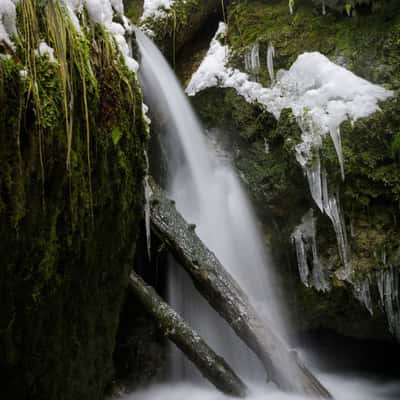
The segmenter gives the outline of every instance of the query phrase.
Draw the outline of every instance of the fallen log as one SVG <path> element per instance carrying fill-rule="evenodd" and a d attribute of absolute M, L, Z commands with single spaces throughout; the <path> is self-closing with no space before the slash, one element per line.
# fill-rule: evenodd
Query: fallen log
<path fill-rule="evenodd" d="M 185 269 L 196 287 L 209 303 L 228 323 L 235 332 L 258 357 L 266 369 L 268 376 L 281 390 L 303 394 L 322 399 L 333 399 L 329 392 L 303 364 L 295 351 L 288 349 L 284 342 L 271 329 L 270 325 L 264 320 L 260 318 L 246 295 L 233 278 L 223 267 L 214 254 L 203 243 L 196 234 L 193 225 L 188 224 L 175 208 L 174 202 L 168 199 L 162 190 L 152 180 L 151 185 L 150 207 L 151 211 L 151 226 L 153 231 L 168 247 L 181 266 Z"/>
<path fill-rule="evenodd" d="M 197 333 L 193 331 L 187 323 L 165 302 L 161 299 L 153 288 L 145 283 L 133 270 L 130 275 L 129 287 L 141 302 L 147 312 L 154 317 L 164 335 L 176 344 L 195 365 L 206 379 L 207 379 L 219 389 L 226 394 L 238 397 L 245 397 L 247 390 L 246 386 L 224 360 L 215 353 Z"/>

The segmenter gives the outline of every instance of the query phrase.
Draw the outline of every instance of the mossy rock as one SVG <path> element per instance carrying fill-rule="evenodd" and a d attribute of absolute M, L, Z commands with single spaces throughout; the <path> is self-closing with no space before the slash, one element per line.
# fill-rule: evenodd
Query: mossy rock
<path fill-rule="evenodd" d="M 293 16 L 289 14 L 287 0 L 275 0 L 267 2 L 260 0 L 253 1 L 235 1 L 229 8 L 228 16 L 229 36 L 229 42 L 234 52 L 233 63 L 243 67 L 243 55 L 257 40 L 260 44 L 261 52 L 265 54 L 269 43 L 272 42 L 276 50 L 275 69 L 288 69 L 302 52 L 318 51 L 332 59 L 344 65 L 357 74 L 371 81 L 384 84 L 391 88 L 399 88 L 400 68 L 400 4 L 392 0 L 382 12 L 362 15 L 356 18 L 349 18 L 344 13 L 328 12 L 325 16 L 321 14 L 321 10 L 310 0 L 300 1 Z M 260 78 L 262 83 L 269 84 L 267 69 L 263 68 Z M 267 60 L 261 57 L 261 64 L 265 66 Z"/>
<path fill-rule="evenodd" d="M 2 264 L 0 271 L 0 366 L 3 384 L 0 391 L 3 398 L 56 399 L 101 399 L 113 375 L 112 356 L 124 292 L 132 266 L 138 224 L 141 218 L 142 186 L 145 164 L 144 155 L 148 134 L 142 113 L 142 95 L 135 75 L 126 69 L 121 55 L 110 37 L 99 26 L 85 27 L 83 36 L 77 33 L 59 5 L 45 7 L 45 3 L 26 0 L 18 5 L 19 35 L 16 54 L 0 58 L 0 249 Z M 54 48 L 57 62 L 53 64 L 48 57 L 39 57 L 34 51 L 42 40 Z M 119 131 L 119 141 L 113 140 L 115 131 Z M 57 49 L 65 49 L 65 59 Z"/>
<path fill-rule="evenodd" d="M 125 0 L 123 1 L 124 5 L 125 14 L 134 24 L 138 24 L 143 13 L 143 10 L 144 0 Z"/>

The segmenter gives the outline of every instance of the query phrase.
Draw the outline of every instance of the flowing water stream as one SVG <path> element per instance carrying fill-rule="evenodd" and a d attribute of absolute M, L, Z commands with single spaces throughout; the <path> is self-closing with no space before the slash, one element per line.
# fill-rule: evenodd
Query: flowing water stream
<path fill-rule="evenodd" d="M 273 272 L 273 266 L 263 238 L 259 231 L 250 203 L 230 162 L 229 155 L 220 150 L 213 135 L 206 136 L 175 75 L 158 49 L 140 30 L 136 31 L 141 58 L 141 66 L 139 76 L 145 96 L 145 100 L 161 128 L 162 145 L 167 155 L 167 190 L 170 197 L 176 201 L 177 208 L 189 222 L 195 224 L 197 234 L 215 254 L 248 295 L 259 313 L 268 319 L 277 333 L 287 340 L 285 309 L 276 292 L 277 282 Z M 199 295 L 183 271 L 171 259 L 169 269 L 169 302 L 209 344 L 219 355 L 223 356 L 239 375 L 252 385 L 251 399 L 294 399 L 298 397 L 277 392 L 272 385 L 266 385 L 264 370 L 258 360 L 234 334 L 229 327 Z M 170 372 L 170 383 L 135 394 L 134 399 L 196 399 L 209 400 L 226 398 L 206 383 L 178 350 L 174 349 L 171 353 Z M 348 398 L 337 387 L 337 378 L 322 377 L 323 381 L 338 399 L 366 400 L 390 397 L 391 385 L 386 391 L 385 397 L 369 397 L 375 390 L 360 390 L 357 382 L 341 380 L 341 387 L 358 394 Z"/>

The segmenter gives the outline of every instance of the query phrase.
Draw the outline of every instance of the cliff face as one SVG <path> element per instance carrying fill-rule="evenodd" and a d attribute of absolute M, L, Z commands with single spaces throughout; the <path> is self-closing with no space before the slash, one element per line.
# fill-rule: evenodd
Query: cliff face
<path fill-rule="evenodd" d="M 18 3 L 17 14 L 18 35 L 15 39 L 15 51 L 4 50 L 10 54 L 0 56 L 0 252 L 2 263 L 0 270 L 0 343 L 1 397 L 21 399 L 100 399 L 113 373 L 112 356 L 128 274 L 132 267 L 138 224 L 141 218 L 142 182 L 145 167 L 144 150 L 149 134 L 142 115 L 142 96 L 134 73 L 128 70 L 118 49 L 108 33 L 99 24 L 83 25 L 79 33 L 59 3 L 25 0 Z"/>
<path fill-rule="evenodd" d="M 233 161 L 254 200 L 265 229 L 266 241 L 272 248 L 288 291 L 293 317 L 300 330 L 329 328 L 347 336 L 400 339 L 399 274 L 399 184 L 398 143 L 400 130 L 398 89 L 400 76 L 399 63 L 399 10 L 396 2 L 383 2 L 381 12 L 364 4 L 357 5 L 355 17 L 348 17 L 346 12 L 339 13 L 326 2 L 326 12 L 323 16 L 321 7 L 311 2 L 300 2 L 291 16 L 286 1 L 262 2 L 235 2 L 228 8 L 227 35 L 222 41 L 230 50 L 227 67 L 247 72 L 250 80 L 268 88 L 271 84 L 267 61 L 268 46 L 273 43 L 275 71 L 289 69 L 302 53 L 319 51 L 337 64 L 372 82 L 394 91 L 392 97 L 380 104 L 380 110 L 367 117 L 340 123 L 341 142 L 344 164 L 344 181 L 341 172 L 337 148 L 328 134 L 303 166 L 299 162 L 297 146 L 304 140 L 305 126 L 304 122 L 314 111 L 305 109 L 305 116 L 295 115 L 292 109 L 283 109 L 278 117 L 264 105 L 253 99 L 251 105 L 243 96 L 251 97 L 245 89 L 209 88 L 195 95 L 193 102 L 207 128 L 219 130 L 221 139 L 234 155 Z M 313 179 L 321 173 L 322 188 L 325 182 L 331 203 L 319 206 Z M 197 56 L 182 75 L 187 79 L 198 65 Z M 228 86 L 232 83 L 219 75 L 219 85 Z M 338 216 L 331 217 L 332 201 Z M 307 168 L 315 174 L 314 178 L 306 176 Z"/>

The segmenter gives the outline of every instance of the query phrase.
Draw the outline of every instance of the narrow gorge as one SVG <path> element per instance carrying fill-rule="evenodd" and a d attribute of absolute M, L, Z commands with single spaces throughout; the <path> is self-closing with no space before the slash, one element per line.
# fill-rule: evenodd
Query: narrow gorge
<path fill-rule="evenodd" d="M 157 400 L 214 400 L 235 397 L 278 400 L 323 399 L 350 400 L 385 400 L 400 399 L 400 2 L 389 0 L 0 0 L 0 253 L 3 263 L 0 269 L 0 398 L 22 400 Z"/>

